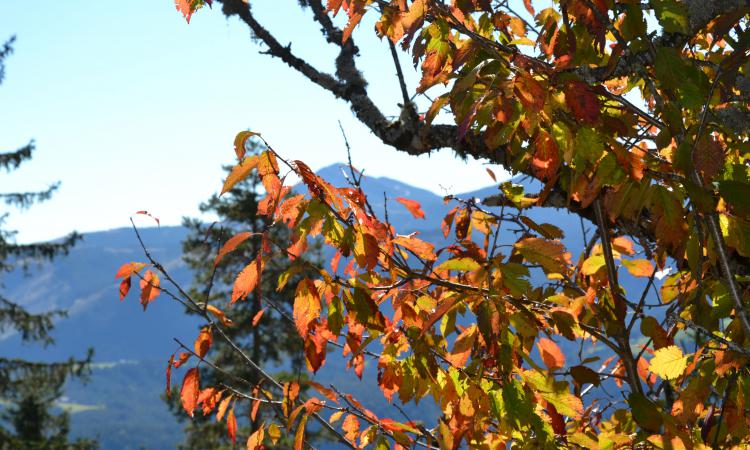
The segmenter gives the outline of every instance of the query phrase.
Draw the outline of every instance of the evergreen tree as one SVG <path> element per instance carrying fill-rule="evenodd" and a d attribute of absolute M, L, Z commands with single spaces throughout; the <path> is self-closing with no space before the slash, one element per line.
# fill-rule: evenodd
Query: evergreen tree
<path fill-rule="evenodd" d="M 98 447 L 94 441 L 83 439 L 69 440 L 69 416 L 65 411 L 55 412 L 55 403 L 61 396 L 65 381 L 71 376 L 86 377 L 92 354 L 90 349 L 87 358 L 56 363 L 43 363 L 0 357 L 0 398 L 4 403 L 4 409 L 0 415 L 0 449 L 88 449 Z M 14 239 L 15 232 L 1 228 L 9 213 L 0 211 L 0 274 L 19 268 L 28 270 L 29 265 L 67 252 L 80 236 L 74 233 L 59 241 L 51 243 L 17 244 Z M 0 292 L 0 333 L 17 331 L 24 342 L 36 342 L 46 345 L 53 344 L 51 333 L 54 319 L 64 317 L 65 311 L 53 311 L 34 315 Z M 8 207 L 26 208 L 34 203 L 49 199 L 57 187 L 55 183 L 46 190 L 38 192 L 0 192 L 0 203 Z M 0 168 L 9 173 L 31 158 L 35 144 L 31 142 L 18 150 L 0 153 Z M 4 59 L 12 53 L 13 37 L 0 48 L 0 84 L 4 77 Z"/>
<path fill-rule="evenodd" d="M 262 243 L 260 236 L 252 237 L 243 242 L 236 250 L 224 256 L 219 265 L 214 269 L 214 259 L 219 248 L 230 238 L 241 232 L 262 233 L 267 230 L 270 241 L 287 242 L 289 230 L 285 227 L 269 226 L 268 218 L 258 215 L 259 202 L 264 197 L 261 180 L 255 173 L 221 196 L 215 194 L 206 202 L 200 205 L 200 212 L 216 215 L 219 221 L 209 224 L 194 218 L 185 218 L 183 223 L 191 232 L 183 243 L 184 260 L 194 273 L 190 294 L 193 299 L 208 299 L 209 303 L 226 312 L 236 326 L 225 328 L 226 333 L 254 361 L 266 369 L 278 368 L 276 378 L 282 380 L 296 380 L 305 376 L 302 341 L 290 321 L 295 288 L 302 277 L 311 273 L 308 265 L 300 259 L 293 263 L 281 250 L 278 258 L 266 263 L 261 289 L 230 306 L 233 284 L 237 275 L 249 262 L 254 261 Z M 200 375 L 203 386 L 218 386 L 223 383 L 234 384 L 237 377 L 248 381 L 247 387 L 258 385 L 262 379 L 256 371 L 237 358 L 237 354 L 222 339 L 214 339 L 209 357 L 212 363 L 233 375 L 233 380 L 203 364 Z M 227 436 L 226 423 L 213 420 L 213 416 L 202 416 L 199 412 L 186 427 L 186 441 L 181 448 L 192 449 L 217 448 L 233 448 Z M 242 414 L 236 414 L 240 426 L 237 435 L 248 435 L 258 428 L 266 415 L 272 414 L 271 408 L 261 407 L 254 420 L 242 420 L 251 416 L 251 406 Z M 299 270 L 289 279 L 284 288 L 278 291 L 276 281 L 294 263 Z M 179 402 L 179 395 L 172 395 L 172 406 L 178 419 L 187 420 Z M 291 438 L 279 440 L 278 448 L 291 448 Z M 249 153 L 258 152 L 258 145 L 248 141 Z M 262 310 L 262 315 L 255 326 L 251 324 Z M 314 246 L 306 258 L 316 254 Z M 206 286 L 211 286 L 208 295 Z"/>

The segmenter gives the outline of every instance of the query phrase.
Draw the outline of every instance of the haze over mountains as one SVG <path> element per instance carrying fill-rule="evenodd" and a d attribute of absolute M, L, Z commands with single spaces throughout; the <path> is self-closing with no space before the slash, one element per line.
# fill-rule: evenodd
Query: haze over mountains
<path fill-rule="evenodd" d="M 68 256 L 30 268 L 28 276 L 19 271 L 3 276 L 3 294 L 36 312 L 59 308 L 68 309 L 69 317 L 58 322 L 54 334 L 56 344 L 45 349 L 32 345 L 22 345 L 16 335 L 5 335 L 0 342 L 0 352 L 7 356 L 22 356 L 27 359 L 54 360 L 84 355 L 88 346 L 94 346 L 96 365 L 90 383 L 85 387 L 77 382 L 69 383 L 63 405 L 71 410 L 74 434 L 97 437 L 106 449 L 171 448 L 182 439 L 181 428 L 160 398 L 164 388 L 164 371 L 168 357 L 177 347 L 173 337 L 188 342 L 194 341 L 199 321 L 185 314 L 182 306 L 163 295 L 150 305 L 146 314 L 133 293 L 122 303 L 118 301 L 117 283 L 113 277 L 117 269 L 124 262 L 145 260 L 133 230 L 125 228 L 87 234 Z M 376 213 L 383 214 L 384 191 L 388 200 L 388 215 L 398 232 L 403 234 L 419 231 L 423 239 L 435 242 L 444 240 L 439 225 L 451 206 L 444 203 L 441 196 L 393 179 L 365 177 L 361 183 Z M 152 253 L 184 287 L 190 285 L 191 275 L 181 260 L 181 242 L 188 232 L 181 227 L 142 228 L 142 237 Z M 344 360 L 330 356 L 326 365 L 316 378 L 324 384 L 334 383 L 353 393 L 366 394 L 375 390 L 373 366 L 365 370 L 368 380 L 359 383 L 352 373 L 344 373 Z M 542 222 L 550 222 L 569 232 L 566 240 L 571 249 L 581 245 L 579 218 L 563 212 L 541 209 L 532 214 Z M 420 202 L 426 215 L 426 220 L 416 219 L 401 205 L 394 201 L 394 197 L 404 197 Z M 347 183 L 339 165 L 322 168 L 318 173 L 337 187 Z M 498 192 L 497 186 L 458 196 L 483 198 Z M 375 409 L 386 407 L 385 403 L 376 403 Z"/>

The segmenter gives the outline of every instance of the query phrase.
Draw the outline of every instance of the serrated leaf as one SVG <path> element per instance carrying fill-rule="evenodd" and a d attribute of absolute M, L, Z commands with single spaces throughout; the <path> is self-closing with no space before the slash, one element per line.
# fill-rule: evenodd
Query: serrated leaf
<path fill-rule="evenodd" d="M 231 238 L 222 246 L 217 255 L 214 262 L 214 267 L 216 267 L 224 256 L 234 250 L 246 240 L 255 234 L 254 233 L 248 232 L 242 232 L 237 234 Z"/>
<path fill-rule="evenodd" d="M 239 300 L 243 299 L 256 289 L 260 281 L 261 267 L 257 259 L 256 259 L 245 267 L 240 273 L 235 280 L 233 287 L 231 301 L 232 304 Z"/>
<path fill-rule="evenodd" d="M 687 365 L 687 358 L 679 347 L 674 345 L 662 348 L 656 351 L 649 364 L 649 370 L 653 373 L 662 378 L 667 380 L 676 379 L 682 375 Z"/>
<path fill-rule="evenodd" d="M 570 263 L 570 254 L 566 253 L 564 245 L 559 240 L 549 240 L 537 238 L 526 238 L 517 242 L 514 246 L 523 256 L 527 261 L 541 266 L 546 273 L 567 273 Z"/>
<path fill-rule="evenodd" d="M 321 308 L 320 297 L 317 289 L 312 280 L 308 279 L 303 279 L 298 284 L 295 296 L 293 311 L 293 315 L 296 327 L 298 332 L 304 340 L 307 336 L 309 324 L 320 317 Z"/>

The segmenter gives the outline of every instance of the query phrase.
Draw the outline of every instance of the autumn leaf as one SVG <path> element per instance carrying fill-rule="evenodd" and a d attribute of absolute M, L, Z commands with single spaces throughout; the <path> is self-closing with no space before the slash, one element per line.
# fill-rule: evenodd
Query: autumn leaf
<path fill-rule="evenodd" d="M 246 144 L 247 140 L 254 136 L 259 134 L 249 131 L 242 131 L 237 134 L 234 141 L 234 148 L 238 161 L 242 161 L 246 153 Z"/>
<path fill-rule="evenodd" d="M 141 301 L 144 311 L 147 309 L 148 304 L 160 295 L 160 281 L 158 276 L 150 270 L 148 270 L 140 281 L 141 293 Z"/>
<path fill-rule="evenodd" d="M 540 338 L 537 344 L 540 354 L 544 363 L 550 371 L 561 368 L 565 366 L 565 358 L 562 352 L 555 342 L 546 338 Z"/>
<path fill-rule="evenodd" d="M 653 274 L 654 270 L 653 264 L 649 261 L 645 259 L 631 260 L 626 260 L 624 259 L 620 262 L 626 267 L 630 274 L 636 277 L 649 277 Z"/>
<path fill-rule="evenodd" d="M 121 300 L 122 302 L 129 292 L 131 285 L 131 277 L 128 276 L 122 280 L 119 286 L 120 302 Z"/>
<path fill-rule="evenodd" d="M 247 297 L 252 292 L 256 289 L 260 281 L 260 276 L 262 268 L 259 264 L 258 260 L 256 259 L 245 267 L 240 273 L 236 279 L 233 286 L 231 302 L 232 304 Z"/>
<path fill-rule="evenodd" d="M 265 435 L 265 430 L 263 426 L 260 427 L 248 437 L 246 447 L 247 445 L 247 450 L 260 450 L 264 447 L 262 445 Z"/>
<path fill-rule="evenodd" d="M 148 264 L 133 262 L 123 264 L 116 273 L 115 278 L 117 279 L 122 278 L 126 278 L 130 277 L 134 273 L 138 272 Z"/>
<path fill-rule="evenodd" d="M 217 255 L 214 262 L 214 267 L 218 266 L 219 263 L 224 256 L 234 250 L 245 241 L 249 238 L 256 234 L 255 233 L 247 232 L 242 232 L 235 235 L 231 238 L 222 246 Z"/>
<path fill-rule="evenodd" d="M 165 394 L 168 399 L 171 395 L 171 377 L 172 369 L 174 362 L 175 358 L 175 354 L 173 353 L 170 357 L 168 361 L 168 365 L 166 369 L 166 383 Z"/>
<path fill-rule="evenodd" d="M 219 320 L 221 324 L 225 326 L 230 327 L 234 325 L 233 321 L 227 317 L 225 313 L 215 306 L 213 305 L 207 305 L 206 310 Z"/>
<path fill-rule="evenodd" d="M 401 197 L 396 197 L 395 200 L 400 203 L 407 208 L 414 218 L 420 219 L 424 219 L 425 217 L 424 211 L 423 211 L 419 202 Z"/>
<path fill-rule="evenodd" d="M 294 450 L 303 450 L 304 440 L 304 436 L 306 424 L 308 417 L 307 415 L 303 415 L 300 421 L 297 426 L 297 429 L 295 433 L 294 444 Z"/>
<path fill-rule="evenodd" d="M 405 236 L 398 235 L 393 241 L 393 243 L 401 246 L 411 251 L 420 258 L 426 261 L 433 261 L 437 259 L 437 257 L 434 252 L 434 245 L 417 238 L 413 235 Z"/>
<path fill-rule="evenodd" d="M 232 168 L 223 185 L 220 195 L 230 191 L 233 187 L 248 177 L 251 171 L 257 167 L 259 162 L 259 159 L 257 155 L 253 155 L 243 160 Z"/>
<path fill-rule="evenodd" d="M 458 336 L 451 352 L 445 355 L 445 359 L 452 365 L 455 367 L 464 367 L 469 357 L 474 346 L 474 343 L 476 339 L 478 330 L 476 325 L 472 325 L 466 329 Z"/>
<path fill-rule="evenodd" d="M 649 364 L 649 370 L 658 376 L 666 380 L 676 379 L 682 375 L 687 365 L 687 358 L 678 346 L 672 345 L 655 351 L 654 355 Z"/>
<path fill-rule="evenodd" d="M 223 418 L 230 404 L 233 397 L 234 396 L 230 395 L 226 397 L 221 401 L 217 410 L 216 420 L 220 422 Z"/>
<path fill-rule="evenodd" d="M 526 238 L 517 242 L 514 246 L 524 257 L 528 261 L 532 263 L 541 265 L 546 273 L 559 273 L 563 274 L 567 273 L 570 263 L 570 254 L 566 253 L 564 245 L 559 240 L 549 240 L 537 238 Z"/>
<path fill-rule="evenodd" d="M 194 349 L 196 354 L 202 358 L 206 355 L 212 344 L 213 343 L 213 339 L 211 331 L 209 327 L 203 327 L 200 332 L 194 344 Z"/>
<path fill-rule="evenodd" d="M 321 309 L 320 298 L 318 291 L 312 280 L 308 279 L 303 279 L 298 284 L 295 296 L 293 311 L 294 320 L 298 331 L 301 337 L 305 339 L 307 335 L 309 325 L 320 316 Z"/>
<path fill-rule="evenodd" d="M 227 432 L 233 443 L 237 444 L 236 443 L 237 424 L 234 412 L 234 407 L 229 412 L 227 416 Z"/>
<path fill-rule="evenodd" d="M 197 368 L 191 368 L 186 373 L 183 380 L 180 397 L 183 407 L 190 417 L 193 417 L 194 411 L 197 407 L 198 397 L 200 389 L 200 376 Z"/>
<path fill-rule="evenodd" d="M 377 240 L 374 236 L 368 233 L 359 232 L 356 236 L 354 251 L 356 261 L 360 267 L 369 271 L 373 270 L 377 264 L 379 253 L 379 248 Z"/>
<path fill-rule="evenodd" d="M 564 85 L 565 102 L 575 117 L 582 122 L 589 125 L 595 124 L 598 120 L 601 114 L 601 104 L 597 96 L 589 87 L 586 83 L 578 80 L 572 80 Z"/>

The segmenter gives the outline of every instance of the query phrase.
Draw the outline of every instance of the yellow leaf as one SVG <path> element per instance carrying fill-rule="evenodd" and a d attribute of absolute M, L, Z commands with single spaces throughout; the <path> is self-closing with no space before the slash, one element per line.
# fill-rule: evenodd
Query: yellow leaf
<path fill-rule="evenodd" d="M 541 265 L 546 274 L 559 273 L 564 274 L 568 272 L 568 268 L 570 264 L 570 254 L 565 252 L 565 246 L 558 240 L 549 240 L 537 238 L 527 238 L 519 241 L 515 244 L 515 248 L 519 251 L 528 262 Z"/>
<path fill-rule="evenodd" d="M 675 379 L 682 375 L 687 365 L 687 358 L 678 346 L 673 345 L 656 350 L 654 357 L 650 362 L 649 366 L 649 370 L 658 376 L 666 380 Z"/>
<path fill-rule="evenodd" d="M 245 179 L 258 164 L 258 159 L 257 155 L 253 155 L 253 156 L 246 158 L 242 161 L 233 167 L 230 173 L 225 181 L 220 195 L 222 195 L 230 190 L 238 183 Z"/>

